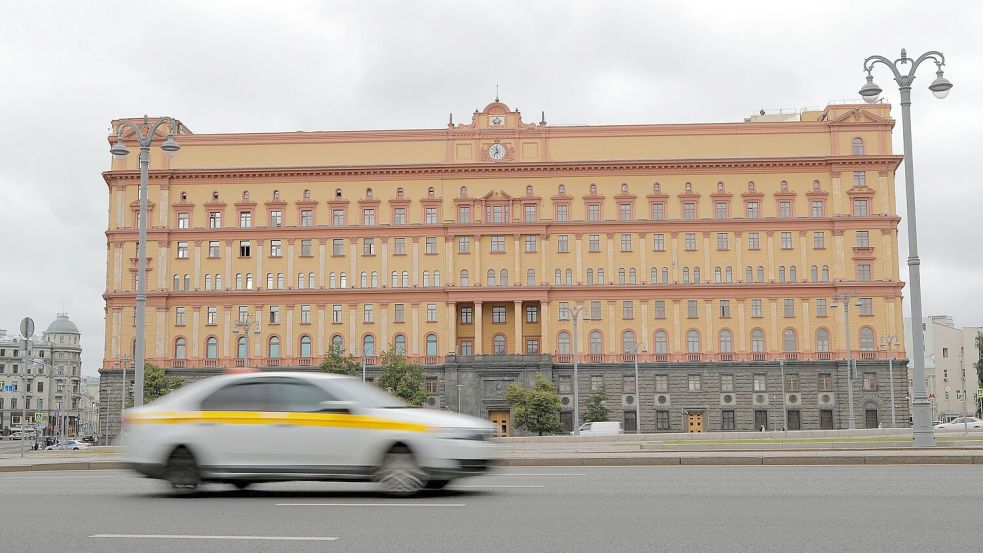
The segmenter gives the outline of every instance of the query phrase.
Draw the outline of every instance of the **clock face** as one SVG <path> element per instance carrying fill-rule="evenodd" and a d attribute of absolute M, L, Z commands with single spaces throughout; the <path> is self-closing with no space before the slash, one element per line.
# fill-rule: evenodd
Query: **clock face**
<path fill-rule="evenodd" d="M 489 147 L 488 153 L 491 158 L 495 160 L 500 160 L 504 158 L 506 153 L 506 148 L 502 144 L 496 143 Z"/>

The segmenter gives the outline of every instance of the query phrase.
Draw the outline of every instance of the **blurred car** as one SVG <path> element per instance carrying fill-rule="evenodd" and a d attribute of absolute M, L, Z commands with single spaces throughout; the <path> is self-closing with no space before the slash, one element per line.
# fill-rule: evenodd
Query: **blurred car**
<path fill-rule="evenodd" d="M 933 428 L 937 430 L 962 430 L 966 429 L 971 430 L 983 430 L 983 419 L 972 417 L 958 417 L 949 422 L 936 424 Z"/>
<path fill-rule="evenodd" d="M 27 439 L 32 440 L 36 438 L 36 433 L 32 431 L 28 432 L 16 431 L 10 435 L 10 439 L 15 440 Z"/>
<path fill-rule="evenodd" d="M 94 436 L 86 436 L 82 438 L 81 437 L 81 441 L 86 443 L 92 445 L 96 444 L 98 442 L 98 438 Z"/>
<path fill-rule="evenodd" d="M 45 450 L 78 450 L 90 448 L 90 445 L 79 440 L 73 439 L 63 441 L 45 447 Z"/>
<path fill-rule="evenodd" d="M 598 421 L 585 423 L 580 428 L 580 436 L 605 436 L 618 435 L 623 433 L 620 422 L 612 421 Z"/>
<path fill-rule="evenodd" d="M 167 480 L 177 489 L 193 489 L 203 482 L 226 482 L 242 489 L 255 482 L 298 480 L 346 481 L 377 481 L 387 493 L 406 496 L 425 488 L 440 489 L 453 479 L 486 472 L 498 454 L 498 447 L 489 441 L 496 427 L 487 420 L 449 412 L 412 407 L 386 393 L 355 378 L 329 374 L 270 372 L 216 376 L 189 384 L 145 406 L 127 410 L 122 440 L 130 466 L 146 476 Z"/>

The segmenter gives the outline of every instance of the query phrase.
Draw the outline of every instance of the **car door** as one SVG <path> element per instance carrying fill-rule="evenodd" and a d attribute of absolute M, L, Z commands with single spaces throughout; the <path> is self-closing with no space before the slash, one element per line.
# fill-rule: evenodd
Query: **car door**
<path fill-rule="evenodd" d="M 201 462 L 208 468 L 221 472 L 266 472 L 273 461 L 265 441 L 270 440 L 271 428 L 264 421 L 263 414 L 269 407 L 269 384 L 260 379 L 233 382 L 215 391 L 203 400 L 201 406 L 201 415 L 195 423 L 193 434 L 196 438 L 197 448 L 201 453 Z"/>

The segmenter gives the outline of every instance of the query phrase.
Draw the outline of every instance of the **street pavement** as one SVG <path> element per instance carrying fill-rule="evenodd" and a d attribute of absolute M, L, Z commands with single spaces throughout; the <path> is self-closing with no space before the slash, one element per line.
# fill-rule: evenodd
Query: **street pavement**
<path fill-rule="evenodd" d="M 441 552 L 562 551 L 566 552 L 659 551 L 741 552 L 848 551 L 978 550 L 980 499 L 983 495 L 983 466 L 825 466 L 775 467 L 761 466 L 675 467 L 503 467 L 493 474 L 459 481 L 447 490 L 402 500 L 378 495 L 371 484 L 285 483 L 260 485 L 242 493 L 229 486 L 211 485 L 188 497 L 174 496 L 162 483 L 136 477 L 128 471 L 64 471 L 0 474 L 0 504 L 5 506 L 0 551 L 65 552 L 332 552 Z"/>

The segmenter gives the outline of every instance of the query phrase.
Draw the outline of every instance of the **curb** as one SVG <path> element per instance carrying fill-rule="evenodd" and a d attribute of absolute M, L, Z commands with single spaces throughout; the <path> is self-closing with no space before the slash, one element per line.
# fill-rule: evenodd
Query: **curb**
<path fill-rule="evenodd" d="M 126 463 L 121 461 L 71 461 L 67 462 L 41 463 L 18 465 L 0 465 L 0 473 L 42 471 L 64 471 L 87 470 L 113 470 L 126 468 Z"/>
<path fill-rule="evenodd" d="M 938 464 L 983 465 L 983 455 L 903 455 L 881 456 L 808 456 L 779 456 L 775 457 L 761 456 L 663 457 L 607 457 L 549 458 L 521 458 L 505 459 L 500 462 L 500 466 L 542 467 L 572 466 L 738 466 L 851 465 L 933 465 Z"/>

